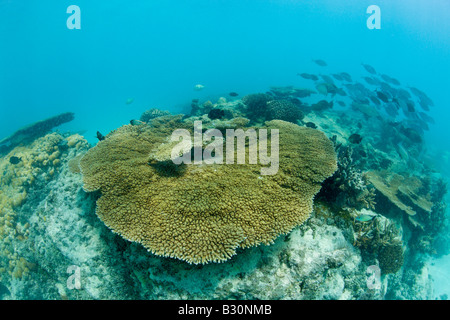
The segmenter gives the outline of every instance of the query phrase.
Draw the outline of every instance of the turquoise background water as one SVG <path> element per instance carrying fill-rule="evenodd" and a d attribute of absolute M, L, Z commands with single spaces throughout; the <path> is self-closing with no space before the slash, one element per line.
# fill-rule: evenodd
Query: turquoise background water
<path fill-rule="evenodd" d="M 430 151 L 429 158 L 449 177 L 450 142 L 448 138 L 450 117 L 449 77 L 450 69 L 450 2 L 446 0 L 353 0 L 347 1 L 325 0 L 294 1 L 233 0 L 145 1 L 24 1 L 0 0 L 0 140 L 25 125 L 67 111 L 75 112 L 76 120 L 63 126 L 62 130 L 82 131 L 92 144 L 96 142 L 95 135 L 97 129 L 105 134 L 139 116 L 145 110 L 153 107 L 186 113 L 193 98 L 214 99 L 234 90 L 242 96 L 248 93 L 265 92 L 271 86 L 312 86 L 298 76 L 297 72 L 328 73 L 345 71 L 355 77 L 366 74 L 360 63 L 368 63 L 381 72 L 398 79 L 403 85 L 416 87 L 426 92 L 436 104 L 429 114 L 437 121 L 426 134 Z M 432 267 L 436 276 L 440 278 L 438 290 L 448 292 L 450 287 L 445 256 Z M 69 30 L 66 25 L 68 5 L 77 4 L 81 10 L 81 30 Z M 381 8 L 381 30 L 369 30 L 366 25 L 368 6 L 373 4 Z M 324 69 L 311 62 L 312 58 L 325 60 L 329 66 Z M 193 91 L 195 84 L 205 85 L 204 91 Z M 125 104 L 130 97 L 134 103 Z"/>

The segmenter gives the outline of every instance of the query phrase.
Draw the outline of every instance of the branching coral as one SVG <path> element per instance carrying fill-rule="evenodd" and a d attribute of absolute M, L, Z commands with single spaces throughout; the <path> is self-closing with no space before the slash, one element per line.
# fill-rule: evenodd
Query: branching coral
<path fill-rule="evenodd" d="M 158 255 L 178 258 L 191 263 L 223 262 L 233 256 L 237 247 L 247 247 L 271 243 L 278 235 L 289 232 L 307 219 L 312 209 L 314 195 L 320 190 L 320 183 L 336 170 L 336 156 L 331 142 L 319 131 L 278 120 L 267 122 L 264 129 L 279 129 L 279 172 L 272 176 L 260 176 L 260 164 L 224 165 L 201 165 L 187 164 L 181 175 L 161 174 L 154 165 L 149 165 L 149 155 L 162 144 L 166 143 L 168 137 L 174 129 L 189 128 L 190 123 L 175 117 L 163 117 L 152 120 L 149 126 L 124 126 L 109 134 L 105 140 L 101 141 L 82 158 L 80 163 L 85 191 L 100 190 L 102 195 L 97 202 L 97 214 L 105 224 L 128 240 L 141 243 L 150 251 Z"/>
<path fill-rule="evenodd" d="M 323 184 L 323 188 L 318 196 L 324 198 L 331 204 L 341 208 L 345 208 L 362 209 L 360 208 L 374 209 L 375 204 L 374 197 L 375 199 L 374 189 L 369 187 L 369 184 L 365 175 L 353 165 L 352 152 L 352 148 L 339 145 L 336 147 L 338 155 L 338 168 L 334 175 L 326 180 Z"/>

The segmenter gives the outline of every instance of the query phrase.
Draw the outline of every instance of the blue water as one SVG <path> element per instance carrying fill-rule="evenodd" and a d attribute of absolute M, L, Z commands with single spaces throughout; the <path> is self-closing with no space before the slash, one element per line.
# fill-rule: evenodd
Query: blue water
<path fill-rule="evenodd" d="M 83 131 L 89 142 L 94 143 L 97 129 L 105 134 L 153 107 L 186 113 L 193 98 L 216 98 L 234 90 L 242 96 L 248 93 L 264 92 L 271 86 L 308 86 L 308 82 L 297 76 L 298 72 L 320 73 L 325 70 L 310 61 L 314 58 L 328 62 L 327 73 L 346 71 L 355 77 L 366 74 L 360 63 L 368 63 L 383 73 L 398 79 L 403 85 L 416 87 L 427 93 L 436 103 L 430 113 L 437 123 L 425 134 L 436 165 L 450 177 L 448 126 L 450 119 L 449 75 L 450 71 L 450 2 L 446 0 L 352 0 L 276 1 L 246 0 L 132 1 L 53 1 L 0 0 L 0 140 L 25 125 L 67 111 L 75 112 L 76 120 L 63 126 L 60 130 Z M 69 30 L 66 25 L 68 5 L 77 4 L 81 10 L 81 30 Z M 366 25 L 368 6 L 373 4 L 381 8 L 381 30 L 369 30 Z M 205 85 L 204 91 L 193 91 L 195 84 Z M 450 266 L 439 264 L 433 266 L 441 272 Z M 450 294 L 450 288 L 441 286 L 435 289 Z M 444 272 L 441 283 L 448 283 L 448 274 Z M 125 104 L 130 97 L 134 103 Z"/>

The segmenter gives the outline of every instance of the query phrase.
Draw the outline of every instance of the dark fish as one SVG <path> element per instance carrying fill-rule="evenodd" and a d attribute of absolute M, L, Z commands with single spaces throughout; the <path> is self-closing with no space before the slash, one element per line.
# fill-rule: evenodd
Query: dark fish
<path fill-rule="evenodd" d="M 381 77 L 383 80 L 391 84 L 398 86 L 400 85 L 400 82 L 396 79 L 384 74 L 382 74 Z"/>
<path fill-rule="evenodd" d="M 398 107 L 395 103 L 391 102 L 385 105 L 385 110 L 388 115 L 394 118 L 398 115 Z"/>
<path fill-rule="evenodd" d="M 138 125 L 142 125 L 146 124 L 145 122 L 138 120 L 133 120 L 135 119 L 131 120 L 130 119 L 130 124 L 134 126 Z"/>
<path fill-rule="evenodd" d="M 225 112 L 223 110 L 219 109 L 212 109 L 208 114 L 208 116 L 211 120 L 220 119 L 225 116 Z"/>
<path fill-rule="evenodd" d="M 352 78 L 351 78 L 350 74 L 349 74 L 345 72 L 342 72 L 338 74 L 344 79 L 344 80 L 348 82 L 352 82 Z"/>
<path fill-rule="evenodd" d="M 435 124 L 435 123 L 434 119 L 425 113 L 420 111 L 418 113 L 421 119 L 426 122 L 430 123 Z"/>
<path fill-rule="evenodd" d="M 340 88 L 337 88 L 336 93 L 341 96 L 347 96 L 347 94 L 344 89 Z"/>
<path fill-rule="evenodd" d="M 353 100 L 356 102 L 362 104 L 368 105 L 370 104 L 370 100 L 369 99 L 364 97 L 365 98 L 355 99 Z"/>
<path fill-rule="evenodd" d="M 404 89 L 400 88 L 398 89 L 397 90 L 397 96 L 401 97 L 399 98 L 407 99 L 411 99 L 411 96 L 409 92 Z"/>
<path fill-rule="evenodd" d="M 20 163 L 21 160 L 23 160 L 19 157 L 15 156 L 11 156 L 9 159 L 9 161 L 10 163 L 15 165 L 16 164 Z"/>
<path fill-rule="evenodd" d="M 305 79 L 310 80 L 317 81 L 318 79 L 318 77 L 312 74 L 304 73 L 300 73 L 302 74 L 296 74 L 298 75 Z"/>
<path fill-rule="evenodd" d="M 345 102 L 341 101 L 336 101 L 340 106 L 345 107 L 346 106 Z"/>
<path fill-rule="evenodd" d="M 334 81 L 333 80 L 330 76 L 326 75 L 321 75 L 322 78 L 326 83 L 334 85 Z"/>
<path fill-rule="evenodd" d="M 362 64 L 362 65 L 365 69 L 368 72 L 372 74 L 376 74 L 377 73 L 375 69 L 371 66 L 367 64 Z"/>
<path fill-rule="evenodd" d="M 373 78 L 369 77 L 365 77 L 363 78 L 368 84 L 373 85 L 379 85 L 379 82 L 374 80 Z"/>
<path fill-rule="evenodd" d="M 429 106 L 434 106 L 434 102 L 429 98 L 426 96 L 424 96 L 420 98 L 420 101 L 422 101 L 428 105 Z"/>
<path fill-rule="evenodd" d="M 318 127 L 312 122 L 308 122 L 304 124 L 306 125 L 304 126 L 315 129 Z"/>
<path fill-rule="evenodd" d="M 351 142 L 353 144 L 357 144 L 361 143 L 362 139 L 363 139 L 362 136 L 356 133 L 353 134 L 349 136 L 351 137 L 348 138 L 349 142 Z"/>
<path fill-rule="evenodd" d="M 427 123 L 424 121 L 419 121 L 418 123 L 421 128 L 426 131 L 429 131 L 429 127 Z"/>
<path fill-rule="evenodd" d="M 328 93 L 332 94 L 333 95 L 337 94 L 339 90 L 339 88 L 333 84 L 326 83 Z"/>
<path fill-rule="evenodd" d="M 304 98 L 316 93 L 315 91 L 309 89 L 305 89 L 295 88 L 294 87 L 292 95 L 295 97 L 300 98 Z"/>
<path fill-rule="evenodd" d="M 407 100 L 406 102 L 407 108 L 409 112 L 415 112 L 415 109 L 414 102 L 410 100 Z"/>
<path fill-rule="evenodd" d="M 427 105 L 432 106 L 434 106 L 434 104 L 432 100 L 422 91 L 418 89 L 413 87 L 409 87 L 409 88 L 413 94 L 417 96 L 420 100 L 424 101 Z"/>
<path fill-rule="evenodd" d="M 98 131 L 97 130 L 96 136 L 99 141 L 101 141 L 105 139 L 105 137 Z"/>
<path fill-rule="evenodd" d="M 233 97 L 234 97 L 238 96 L 238 93 L 234 92 L 230 92 L 229 95 Z"/>
<path fill-rule="evenodd" d="M 356 88 L 362 92 L 365 93 L 367 93 L 371 91 L 365 87 L 364 84 L 360 83 L 361 82 L 357 82 L 354 84 L 355 88 Z"/>
<path fill-rule="evenodd" d="M 414 143 L 422 143 L 423 140 L 420 132 L 420 128 L 417 128 L 416 126 L 409 124 L 412 127 L 402 127 L 401 130 L 403 134 L 407 137 Z"/>
<path fill-rule="evenodd" d="M 329 102 L 325 100 L 322 100 L 316 103 L 311 105 L 312 109 L 312 110 L 317 111 L 322 111 L 327 109 L 331 109 L 333 106 L 333 101 Z"/>
<path fill-rule="evenodd" d="M 396 99 L 398 98 L 393 98 L 391 102 L 393 102 L 397 108 L 397 109 L 402 108 L 401 106 L 402 100 Z"/>
<path fill-rule="evenodd" d="M 319 59 L 315 60 L 313 59 L 312 61 L 318 65 L 321 66 L 327 66 L 327 63 L 324 61 Z"/>
<path fill-rule="evenodd" d="M 297 73 L 297 75 L 302 77 L 302 78 L 310 80 L 311 79 L 311 75 L 307 73 Z"/>
<path fill-rule="evenodd" d="M 390 102 L 389 101 L 389 100 L 388 96 L 384 93 L 379 91 L 375 91 L 377 95 L 378 98 L 382 101 L 386 103 Z"/>
<path fill-rule="evenodd" d="M 397 89 L 393 88 L 392 86 L 385 82 L 380 82 L 381 91 L 383 91 L 386 95 L 390 95 L 389 98 L 398 95 L 397 93 Z"/>
<path fill-rule="evenodd" d="M 428 105 L 429 104 L 426 104 L 422 99 L 421 101 L 420 99 L 419 104 L 424 111 L 429 111 L 430 109 Z"/>
<path fill-rule="evenodd" d="M 337 74 L 332 74 L 332 75 L 336 80 L 341 81 L 345 79 L 341 76 L 343 75 Z"/>
<path fill-rule="evenodd" d="M 374 96 L 369 96 L 369 98 L 375 105 L 380 106 L 381 104 L 380 100 Z"/>
<path fill-rule="evenodd" d="M 413 94 L 420 98 L 422 96 L 425 94 L 424 92 L 414 87 L 409 87 L 409 88 Z"/>

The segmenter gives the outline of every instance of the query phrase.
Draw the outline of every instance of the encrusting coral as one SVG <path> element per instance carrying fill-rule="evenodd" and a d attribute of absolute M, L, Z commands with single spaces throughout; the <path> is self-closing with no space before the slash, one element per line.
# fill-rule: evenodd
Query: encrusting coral
<path fill-rule="evenodd" d="M 192 131 L 192 122 L 183 120 L 178 116 L 167 116 L 151 120 L 149 125 L 133 126 L 125 125 L 112 132 L 95 147 L 89 150 L 80 162 L 85 191 L 100 190 L 101 196 L 97 201 L 97 214 L 108 227 L 128 240 L 140 243 L 150 251 L 157 255 L 177 258 L 194 264 L 225 261 L 235 254 L 236 249 L 271 243 L 281 234 L 287 233 L 307 219 L 312 210 L 313 197 L 321 188 L 320 183 L 337 169 L 336 155 L 332 144 L 322 132 L 279 120 L 267 122 L 263 129 L 279 129 L 279 169 L 277 174 L 260 176 L 261 164 L 219 164 L 205 165 L 183 164 L 184 168 L 180 174 L 161 174 L 161 168 L 149 162 L 149 157 L 161 144 L 166 143 L 173 130 L 183 128 Z M 270 151 L 271 142 L 267 139 Z"/>

